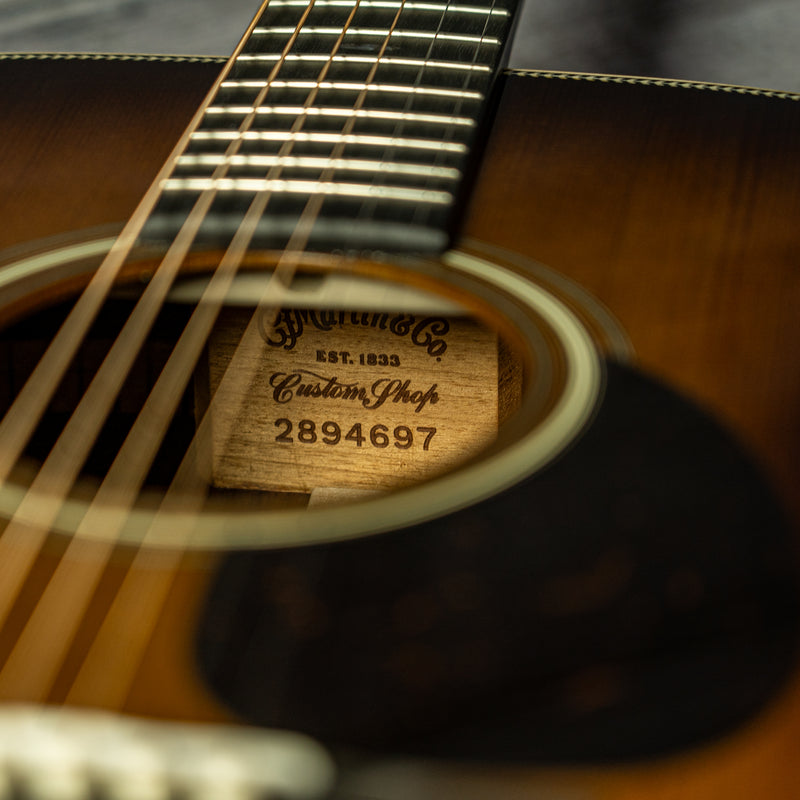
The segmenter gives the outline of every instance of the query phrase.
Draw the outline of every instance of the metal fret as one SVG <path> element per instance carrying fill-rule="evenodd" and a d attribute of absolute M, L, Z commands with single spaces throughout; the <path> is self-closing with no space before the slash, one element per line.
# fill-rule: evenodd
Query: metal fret
<path fill-rule="evenodd" d="M 400 187 L 388 187 L 365 184 L 354 184 L 318 181 L 302 181 L 237 178 L 206 179 L 200 178 L 172 178 L 164 181 L 161 188 L 165 191 L 194 191 L 199 192 L 209 190 L 241 192 L 278 192 L 296 194 L 339 196 L 354 198 L 396 200 L 394 201 L 447 205 L 454 200 L 451 193 Z"/>
<path fill-rule="evenodd" d="M 206 110 L 206 114 L 217 115 L 242 115 L 247 114 L 268 115 L 311 116 L 383 120 L 447 126 L 475 127 L 475 120 L 467 117 L 456 117 L 444 115 L 424 114 L 409 112 L 398 112 L 370 109 L 350 109 L 330 107 L 324 107 L 266 106 L 255 107 L 241 106 L 211 106 Z"/>
<path fill-rule="evenodd" d="M 211 208 L 198 239 L 222 247 L 237 231 L 255 194 L 267 197 L 266 211 L 256 227 L 254 245 L 272 249 L 285 247 L 312 198 L 317 198 L 308 247 L 326 249 L 438 252 L 446 246 L 454 210 L 485 101 L 499 66 L 501 47 L 510 25 L 514 0 L 500 0 L 493 4 L 378 0 L 320 0 L 271 0 L 189 139 L 188 146 L 162 184 L 162 197 L 146 233 L 156 239 L 172 236 L 202 193 L 212 193 Z"/>
<path fill-rule="evenodd" d="M 289 169 L 330 170 L 356 172 L 375 172 L 391 174 L 416 176 L 455 181 L 462 177 L 461 171 L 453 168 L 433 166 L 429 164 L 419 164 L 360 159 L 263 155 L 231 156 L 207 154 L 203 155 L 181 155 L 177 161 L 179 167 L 214 167 L 225 164 L 232 166 L 258 168 L 279 166 Z"/>
<path fill-rule="evenodd" d="M 379 58 L 368 56 L 340 55 L 333 56 L 314 54 L 295 54 L 286 56 L 284 62 L 289 63 L 295 62 L 344 63 L 374 64 L 379 62 L 383 65 L 390 66 L 408 66 L 420 68 L 446 69 L 472 71 L 490 73 L 491 69 L 488 65 L 452 62 L 434 61 L 429 61 L 418 59 L 408 59 L 388 57 Z M 280 56 L 275 54 L 240 55 L 237 61 L 242 62 L 248 61 L 273 63 L 280 60 Z"/>
<path fill-rule="evenodd" d="M 468 44 L 482 44 L 494 46 L 500 46 L 500 40 L 492 36 L 476 36 L 453 34 L 442 32 L 430 32 L 395 29 L 391 31 L 387 29 L 353 29 L 313 27 L 306 27 L 300 33 L 301 37 L 305 35 L 332 36 L 344 35 L 345 37 L 354 36 L 389 38 L 408 38 L 426 40 L 438 40 Z M 295 29 L 288 27 L 256 27 L 253 31 L 253 35 L 291 35 Z"/>
<path fill-rule="evenodd" d="M 274 80 L 268 85 L 276 89 L 324 89 L 340 91 L 405 93 L 419 95 L 425 95 L 465 100 L 475 100 L 482 101 L 486 95 L 478 91 L 471 91 L 425 86 L 413 86 L 398 84 L 369 84 L 356 82 L 332 81 Z M 268 80 L 240 80 L 232 79 L 223 82 L 220 88 L 225 89 L 237 88 L 260 89 L 267 86 Z"/>
<path fill-rule="evenodd" d="M 190 136 L 195 140 L 231 141 L 237 139 L 248 141 L 273 141 L 282 142 L 286 141 L 320 143 L 365 145 L 374 147 L 415 149 L 420 150 L 441 150 L 445 152 L 466 153 L 468 148 L 463 144 L 429 140 L 393 137 L 350 134 L 336 134 L 281 131 L 247 131 L 243 132 L 222 130 L 213 131 L 204 130 L 195 132 Z"/>

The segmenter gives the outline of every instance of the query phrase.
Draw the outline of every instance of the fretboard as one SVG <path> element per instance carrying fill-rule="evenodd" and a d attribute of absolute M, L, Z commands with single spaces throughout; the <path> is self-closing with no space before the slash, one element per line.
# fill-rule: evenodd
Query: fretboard
<path fill-rule="evenodd" d="M 224 246 L 241 226 L 256 195 L 267 200 L 251 241 L 258 247 L 282 249 L 293 243 L 299 226 L 304 226 L 303 249 L 436 253 L 448 247 L 466 175 L 512 23 L 515 0 L 484 4 L 382 0 L 317 0 L 309 7 L 305 0 L 271 0 L 240 52 L 229 63 L 222 83 L 162 188 L 162 196 L 144 230 L 145 239 L 173 239 L 202 193 L 214 195 L 196 239 L 201 245 Z"/>

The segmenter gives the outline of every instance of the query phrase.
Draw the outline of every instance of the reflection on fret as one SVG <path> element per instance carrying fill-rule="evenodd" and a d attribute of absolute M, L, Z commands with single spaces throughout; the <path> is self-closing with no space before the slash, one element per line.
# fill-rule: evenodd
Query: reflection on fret
<path fill-rule="evenodd" d="M 480 92 L 445 88 L 396 84 L 372 84 L 354 82 L 334 81 L 276 80 L 270 82 L 263 80 L 239 80 L 234 79 L 223 81 L 221 85 L 223 89 L 239 88 L 258 89 L 265 88 L 269 82 L 270 87 L 277 89 L 314 89 L 344 91 L 356 91 L 402 93 L 479 101 L 484 99 L 484 94 Z"/>
<path fill-rule="evenodd" d="M 241 115 L 245 114 L 305 116 L 319 116 L 339 118 L 350 118 L 384 120 L 415 123 L 434 124 L 445 126 L 474 127 L 476 123 L 472 118 L 408 112 L 399 112 L 371 109 L 353 109 L 329 107 L 264 106 L 257 107 L 239 106 L 212 106 L 206 109 L 206 114 L 217 115 Z"/>
<path fill-rule="evenodd" d="M 269 192 L 296 194 L 321 195 L 342 197 L 385 200 L 444 205 L 450 204 L 454 199 L 451 193 L 421 189 L 363 184 L 353 184 L 325 181 L 276 180 L 244 178 L 171 178 L 162 182 L 162 190 L 167 191 L 200 191 Z"/>
<path fill-rule="evenodd" d="M 416 59 L 346 55 L 304 54 L 290 54 L 282 58 L 279 54 L 248 54 L 239 56 L 236 62 L 263 62 L 274 63 L 282 60 L 287 63 L 295 62 L 344 63 L 373 64 L 379 63 L 386 66 L 408 66 L 420 68 L 458 70 L 491 73 L 491 67 L 481 64 L 450 62 Z"/>
<path fill-rule="evenodd" d="M 433 32 L 406 30 L 401 30 L 349 28 L 350 29 L 317 27 L 310 26 L 302 29 L 299 35 L 338 36 L 358 36 L 387 38 L 408 38 L 426 40 L 439 40 L 470 44 L 481 44 L 495 46 L 499 46 L 500 42 L 498 38 L 491 36 L 475 36 L 455 34 L 437 31 Z M 254 35 L 281 35 L 290 36 L 295 32 L 293 27 L 256 27 L 253 31 Z"/>
<path fill-rule="evenodd" d="M 285 141 L 360 145 L 390 148 L 406 148 L 422 150 L 440 150 L 445 152 L 466 153 L 468 149 L 463 144 L 424 139 L 332 133 L 277 131 L 244 131 L 228 130 L 212 131 L 204 130 L 191 133 L 192 140 L 206 140 L 231 141 L 239 139 L 247 141 Z"/>
<path fill-rule="evenodd" d="M 460 180 L 461 172 L 457 169 L 432 165 L 361 159 L 330 158 L 302 156 L 254 155 L 236 155 L 230 156 L 210 154 L 203 155 L 181 155 L 176 162 L 182 167 L 214 167 L 226 164 L 230 166 L 260 168 L 283 167 L 289 169 L 329 170 L 417 176 L 442 180 Z"/>
<path fill-rule="evenodd" d="M 189 144 L 162 185 L 162 196 L 147 232 L 160 241 L 178 229 L 202 195 L 211 208 L 199 238 L 216 246 L 226 246 L 256 198 L 269 204 L 253 233 L 258 246 L 272 249 L 286 247 L 299 220 L 313 208 L 308 244 L 310 248 L 425 253 L 441 252 L 453 231 L 454 212 L 487 96 L 500 63 L 502 45 L 509 28 L 514 0 L 445 2 L 409 0 L 270 0 L 189 138 Z"/>

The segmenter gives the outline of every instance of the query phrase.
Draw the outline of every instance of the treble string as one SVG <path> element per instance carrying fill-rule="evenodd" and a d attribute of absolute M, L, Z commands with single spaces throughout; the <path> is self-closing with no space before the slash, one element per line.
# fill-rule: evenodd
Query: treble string
<path fill-rule="evenodd" d="M 451 8 L 453 0 L 445 0 L 444 8 L 438 20 L 423 58 L 423 63 L 417 71 L 413 82 L 408 86 L 415 88 L 422 86 L 425 72 L 434 56 L 434 49 L 441 36 L 446 36 L 451 40 L 456 36 L 443 30 L 447 15 Z M 492 0 L 485 18 L 482 32 L 477 36 L 462 37 L 460 44 L 465 50 L 469 43 L 474 43 L 470 60 L 463 62 L 473 68 L 477 66 L 481 48 L 486 42 L 498 47 L 502 45 L 499 39 L 487 36 L 487 32 L 497 0 Z M 443 144 L 452 138 L 457 129 L 453 121 L 459 118 L 470 83 L 475 73 L 468 69 L 459 88 L 461 92 L 455 92 L 454 107 L 448 114 L 451 120 L 445 127 L 441 140 Z M 431 189 L 431 183 L 436 180 L 437 170 L 448 153 L 442 146 L 436 150 L 428 164 L 428 174 L 425 180 L 425 189 Z M 396 140 L 401 136 L 408 123 L 405 115 L 410 113 L 414 100 L 414 93 L 410 91 L 393 129 L 392 138 Z M 374 210 L 377 200 L 364 200 L 359 211 L 359 219 L 368 219 Z M 383 150 L 383 160 L 391 162 L 394 158 L 397 149 L 395 145 L 390 143 Z M 424 214 L 429 213 L 429 209 L 421 204 L 416 208 L 415 216 L 418 223 Z M 377 173 L 373 180 L 374 185 L 378 177 Z"/>
<path fill-rule="evenodd" d="M 488 41 L 487 33 L 492 17 L 492 13 L 496 7 L 496 0 L 491 0 L 480 36 L 472 53 L 471 66 L 476 66 L 482 45 Z M 460 88 L 462 93 L 456 98 L 453 116 L 459 115 L 464 104 L 464 95 L 467 91 L 475 74 L 470 70 L 466 72 Z M 432 166 L 437 166 L 441 164 L 445 152 L 441 148 L 434 156 Z M 449 125 L 442 140 L 451 139 L 455 132 L 454 126 Z M 431 176 L 426 180 L 429 187 Z M 452 0 L 447 0 L 448 9 Z M 444 21 L 444 13 L 439 25 Z M 497 47 L 501 46 L 498 40 Z"/>
<path fill-rule="evenodd" d="M 0 629 L 4 623 L 25 582 L 68 493 L 72 486 L 151 327 L 216 195 L 213 180 L 224 176 L 229 168 L 227 160 L 214 170 L 211 187 L 202 192 L 113 345 L 0 537 Z M 161 183 L 174 165 L 175 160 L 185 148 L 192 130 L 196 128 L 214 94 L 210 93 L 178 147 L 146 197 L 159 192 Z M 313 6 L 312 0 L 283 49 L 280 59 L 270 72 L 267 85 L 274 79 L 295 41 Z M 227 68 L 216 82 L 217 89 L 230 70 L 234 58 L 240 53 L 266 4 L 265 2 L 244 37 Z M 53 392 L 62 375 L 38 379 L 41 363 L 33 375 L 33 386 L 44 381 L 54 382 Z M 254 112 L 245 116 L 240 126 L 241 133 L 250 128 L 257 117 Z M 228 160 L 239 150 L 241 140 L 234 140 L 228 147 L 225 155 Z M 121 244 L 113 262 L 106 258 L 106 264 L 122 263 L 130 251 L 123 252 Z M 12 468 L 19 455 L 13 459 L 3 450 L 7 472 Z M 143 222 L 137 220 L 136 227 L 131 222 L 128 227 L 137 234 Z M 104 265 L 100 270 L 109 279 L 111 267 Z M 16 418 L 3 420 L 7 430 Z M 94 302 L 99 292 L 95 288 L 90 296 Z M 266 88 L 259 95 L 258 103 L 262 103 Z M 131 239 L 132 233 L 123 237 L 125 243 Z"/>
<path fill-rule="evenodd" d="M 210 476 L 197 468 L 197 454 L 211 435 L 212 419 L 216 441 L 224 452 L 243 407 L 246 393 L 259 367 L 260 359 L 252 357 L 266 347 L 262 334 L 265 314 L 271 329 L 279 310 L 270 303 L 269 291 L 266 290 L 248 324 L 197 427 L 192 442 L 184 457 L 152 523 L 140 538 L 141 543 L 130 569 L 119 589 L 67 697 L 67 702 L 98 702 L 109 708 L 123 707 L 176 576 L 175 572 L 192 540 L 194 523 L 201 515 L 208 489 Z M 321 210 L 322 198 L 313 194 L 307 202 L 287 246 L 280 256 L 275 273 L 282 284 L 288 283 L 301 261 L 312 230 Z M 172 517 L 177 511 L 182 517 L 182 544 L 170 542 L 170 551 L 160 552 L 147 547 L 149 542 L 157 542 L 175 526 Z M 372 81 L 406 1 L 402 0 L 366 82 Z M 331 159 L 339 158 L 344 152 L 346 135 L 351 133 L 356 120 L 355 113 L 343 126 L 342 139 L 332 149 Z M 122 644 L 118 633 L 130 619 L 137 619 L 136 630 Z M 354 112 L 362 107 L 366 97 L 366 90 L 361 90 L 354 104 Z M 336 168 L 330 167 L 323 172 L 322 180 L 331 180 Z M 348 27 L 358 7 L 357 2 L 348 21 Z M 336 44 L 338 50 L 344 30 Z"/>
<path fill-rule="evenodd" d="M 439 18 L 435 31 L 428 45 L 423 60 L 423 64 L 417 69 L 413 83 L 409 84 L 409 88 L 416 89 L 422 85 L 424 71 L 432 57 L 437 38 L 441 32 L 444 20 L 452 0 L 446 0 L 444 10 Z M 414 92 L 410 91 L 403 104 L 402 112 L 398 117 L 393 127 L 392 138 L 397 139 L 405 129 L 406 123 L 403 115 L 410 113 L 414 100 Z M 376 206 L 377 200 L 363 200 L 359 213 L 359 219 L 368 219 Z M 393 144 L 387 144 L 383 151 L 383 160 L 390 162 L 394 159 L 396 148 Z M 376 182 L 380 173 L 376 173 L 373 177 L 373 186 Z"/>
<path fill-rule="evenodd" d="M 48 692 L 113 549 L 112 541 L 107 543 L 100 559 L 97 544 L 91 546 L 92 560 L 81 559 L 85 546 L 79 536 L 101 525 L 107 536 L 119 535 L 161 441 L 180 395 L 189 379 L 221 305 L 268 201 L 270 192 L 263 192 L 255 197 L 242 223 L 109 471 L 70 545 L 0 676 L 0 693 L 4 685 L 13 685 L 16 697 L 23 685 L 27 696 L 33 694 L 42 699 Z M 310 204 L 304 217 L 307 225 L 299 224 L 287 250 L 288 255 L 303 250 L 319 209 Z M 262 309 L 271 303 L 273 281 L 288 283 L 294 270 L 297 259 L 284 255 L 259 304 Z M 192 458 L 185 458 L 173 487 L 186 483 L 186 475 L 196 475 Z M 356 4 L 318 80 L 323 80 L 357 9 Z M 158 575 L 169 575 L 169 570 L 164 571 L 164 557 L 157 557 L 160 573 L 151 563 L 147 571 L 149 581 L 158 584 Z M 136 593 L 137 617 L 142 615 L 142 586 L 139 580 Z M 41 651 L 46 643 L 47 652 L 31 662 L 30 653 L 36 648 Z M 313 104 L 317 94 L 316 88 L 307 96 L 306 109 Z M 278 157 L 286 156 L 292 144 L 286 143 Z M 303 122 L 302 116 L 296 120 L 293 130 L 299 130 Z M 267 177 L 275 178 L 280 167 L 276 166 Z M 241 370 L 232 365 L 231 374 L 240 375 Z M 155 587 L 147 596 L 159 596 Z M 63 602 L 63 596 L 71 597 L 67 607 Z M 153 560 L 146 553 L 143 558 L 149 562 Z M 143 565 L 137 563 L 132 575 Z"/>

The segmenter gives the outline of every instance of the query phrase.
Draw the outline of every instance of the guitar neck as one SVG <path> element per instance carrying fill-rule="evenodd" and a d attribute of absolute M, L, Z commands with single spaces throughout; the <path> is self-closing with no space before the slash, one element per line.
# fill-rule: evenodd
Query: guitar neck
<path fill-rule="evenodd" d="M 172 240 L 201 196 L 215 195 L 196 239 L 202 245 L 225 246 L 244 222 L 257 196 L 268 213 L 254 215 L 253 244 L 270 249 L 294 248 L 298 229 L 306 225 L 301 249 L 439 253 L 448 246 L 468 166 L 512 24 L 516 0 L 477 5 L 369 0 L 356 4 L 334 0 L 275 0 L 266 7 L 245 42 L 227 66 L 225 76 L 161 189 L 163 194 L 144 230 L 144 240 Z"/>

